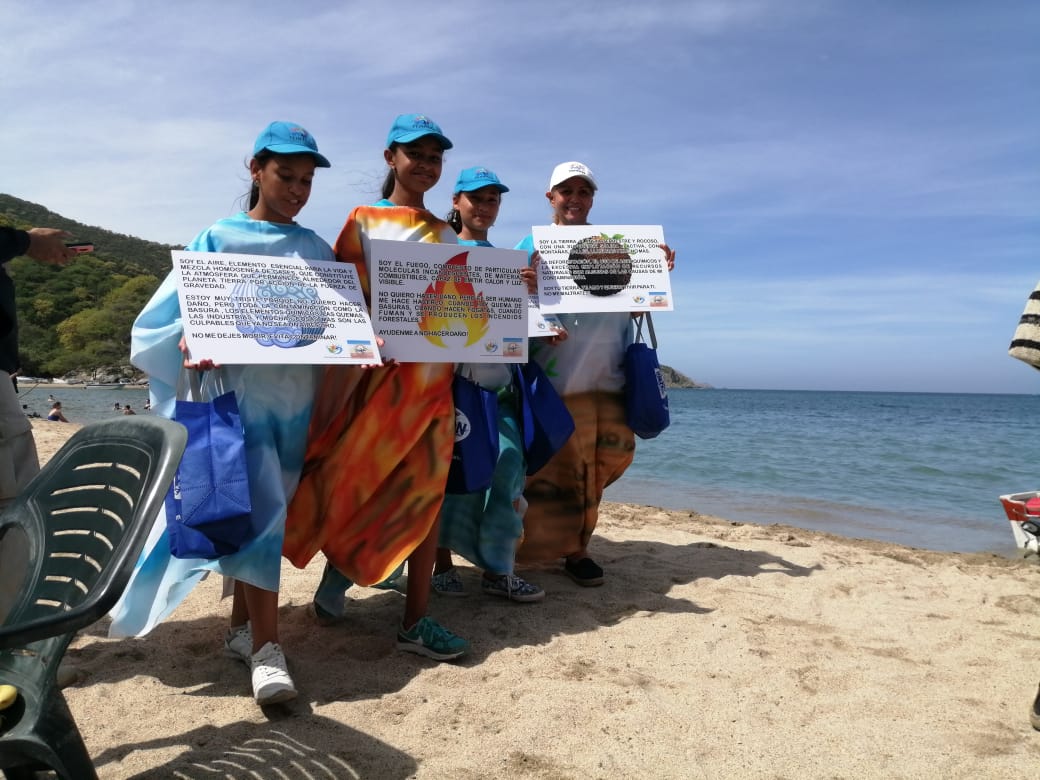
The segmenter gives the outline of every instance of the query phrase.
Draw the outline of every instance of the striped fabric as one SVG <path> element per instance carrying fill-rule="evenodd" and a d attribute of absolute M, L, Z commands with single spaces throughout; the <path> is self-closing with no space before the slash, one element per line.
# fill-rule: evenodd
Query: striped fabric
<path fill-rule="evenodd" d="M 1023 361 L 1040 370 L 1040 283 L 1030 295 L 1009 348 L 1009 354 L 1013 357 Z"/>

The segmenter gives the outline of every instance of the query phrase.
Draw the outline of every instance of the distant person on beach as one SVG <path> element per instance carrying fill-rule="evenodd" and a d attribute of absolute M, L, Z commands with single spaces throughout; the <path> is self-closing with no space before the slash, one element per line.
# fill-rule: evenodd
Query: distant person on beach
<path fill-rule="evenodd" d="M 224 653 L 250 667 L 253 695 L 260 706 L 287 701 L 297 696 L 278 635 L 278 599 L 286 508 L 296 488 L 303 460 L 318 371 L 311 365 L 252 364 L 217 367 L 211 359 L 189 355 L 185 343 L 175 275 L 169 275 L 133 324 L 131 362 L 148 374 L 151 398 L 157 415 L 173 416 L 179 374 L 186 369 L 208 371 L 203 390 L 235 392 L 245 433 L 252 517 L 260 534 L 236 553 L 213 560 L 172 559 L 164 532 L 144 552 L 124 597 L 113 611 L 112 636 L 142 635 L 167 616 L 209 570 L 234 580 L 230 627 L 224 640 Z M 252 180 L 248 210 L 220 221 L 202 232 L 187 246 L 188 251 L 264 255 L 334 261 L 332 248 L 315 233 L 294 221 L 309 199 L 316 168 L 331 167 L 309 132 L 293 122 L 273 122 L 257 137 L 248 169 Z"/>
<path fill-rule="evenodd" d="M 453 551 L 482 568 L 481 592 L 518 602 L 538 602 L 544 599 L 545 589 L 516 575 L 514 569 L 516 548 L 523 534 L 524 489 L 526 470 L 519 419 L 519 396 L 514 380 L 514 365 L 507 363 L 465 363 L 458 367 L 459 373 L 484 388 L 497 392 L 499 457 L 495 467 L 491 487 L 475 494 L 446 494 L 441 512 L 439 544 L 432 586 L 437 593 L 447 596 L 465 596 L 463 582 L 452 560 Z M 503 193 L 510 191 L 491 170 L 478 167 L 463 170 L 456 181 L 451 210 L 446 219 L 458 235 L 460 245 L 492 247 L 487 235 L 497 219 Z M 529 267 L 520 271 L 531 292 L 536 291 L 534 270 Z"/>
<path fill-rule="evenodd" d="M 22 254 L 45 264 L 66 265 L 74 254 L 64 242 L 71 235 L 64 231 L 50 228 L 34 228 L 29 231 L 0 226 L 0 370 L 12 377 L 20 371 L 15 284 L 6 271 L 6 262 Z M 21 409 L 13 377 L 11 381 L 0 381 L 0 508 L 14 499 L 39 471 L 39 461 L 31 423 Z"/>
<path fill-rule="evenodd" d="M 47 420 L 54 422 L 69 422 L 63 415 L 61 402 L 55 401 L 47 416 Z"/>
<path fill-rule="evenodd" d="M 327 625 L 344 619 L 345 593 L 353 581 L 367 586 L 385 581 L 406 558 L 408 571 L 404 616 L 397 632 L 397 648 L 439 660 L 455 659 L 469 650 L 469 644 L 427 615 L 438 533 L 438 521 L 454 439 L 454 411 L 451 391 L 453 364 L 412 362 L 367 368 L 327 367 L 316 399 L 304 473 L 287 517 L 285 554 L 294 565 L 304 568 L 320 549 L 329 560 L 311 606 L 320 624 Z M 404 114 L 394 119 L 383 154 L 388 170 L 379 202 L 353 208 L 334 246 L 338 260 L 356 265 L 366 299 L 371 299 L 370 279 L 375 270 L 369 248 L 371 238 L 457 244 L 455 232 L 426 208 L 423 197 L 441 177 L 444 152 L 453 146 L 435 122 L 420 114 Z"/>
<path fill-rule="evenodd" d="M 624 352 L 634 339 L 632 316 L 626 312 L 558 314 L 570 336 L 554 350 L 533 343 L 530 356 L 543 367 L 569 409 L 576 425 L 575 433 L 542 469 L 528 478 L 524 496 L 530 504 L 524 519 L 525 538 L 518 552 L 518 560 L 529 562 L 564 559 L 564 572 L 581 586 L 598 586 L 604 582 L 604 570 L 588 555 L 588 546 L 598 520 L 599 507 L 605 487 L 620 478 L 634 458 L 635 435 L 626 422 L 624 407 L 624 377 L 622 366 Z M 554 225 L 586 225 L 599 186 L 591 170 L 579 161 L 559 163 L 551 173 L 546 196 L 551 208 Z M 527 235 L 515 248 L 527 251 L 532 262 L 536 262 L 533 235 Z M 661 245 L 669 270 L 674 266 L 675 251 Z"/>

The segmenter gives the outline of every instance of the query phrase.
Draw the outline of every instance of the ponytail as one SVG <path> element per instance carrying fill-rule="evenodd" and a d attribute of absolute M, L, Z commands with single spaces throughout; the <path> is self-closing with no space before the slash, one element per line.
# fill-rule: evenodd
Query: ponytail
<path fill-rule="evenodd" d="M 251 211 L 257 204 L 259 200 L 259 186 L 256 180 L 251 178 L 250 192 L 242 198 L 247 199 L 248 205 L 245 211 Z M 263 169 L 269 160 L 274 157 L 274 153 L 267 149 L 264 149 L 253 157 L 252 159 L 256 161 L 259 168 Z M 251 170 L 250 163 L 246 163 L 247 170 Z"/>
<path fill-rule="evenodd" d="M 389 169 L 387 173 L 382 186 L 381 193 L 383 199 L 389 199 L 393 192 L 396 181 L 395 177 L 395 173 L 393 169 Z"/>
<path fill-rule="evenodd" d="M 389 168 L 382 184 L 381 194 L 383 199 L 389 199 L 393 192 L 396 182 L 395 172 L 393 168 Z M 392 154 L 400 144 L 394 142 L 387 147 Z"/>
<path fill-rule="evenodd" d="M 445 220 L 452 228 L 456 234 L 460 234 L 463 226 L 462 224 L 461 215 L 457 208 L 453 207 L 448 213 L 445 218 Z"/>

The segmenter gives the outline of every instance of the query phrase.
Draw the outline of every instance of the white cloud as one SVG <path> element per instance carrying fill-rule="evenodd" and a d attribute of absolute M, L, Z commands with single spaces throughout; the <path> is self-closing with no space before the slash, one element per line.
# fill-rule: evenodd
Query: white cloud
<path fill-rule="evenodd" d="M 335 167 L 321 172 L 301 221 L 333 241 L 350 207 L 377 197 L 386 129 L 395 114 L 421 110 L 436 119 L 455 142 L 439 185 L 426 196 L 429 208 L 443 214 L 457 170 L 478 163 L 494 168 L 511 187 L 491 240 L 507 247 L 550 216 L 543 194 L 551 166 L 570 158 L 590 163 L 603 183 L 592 217 L 603 224 L 661 224 L 680 257 L 674 279 L 681 311 L 662 317 L 663 350 L 691 363 L 689 373 L 719 384 L 767 387 L 773 382 L 942 384 L 970 358 L 978 382 L 1026 384 L 1033 378 L 1001 354 L 1040 249 L 1034 218 L 1040 198 L 1040 105 L 1028 76 L 1040 68 L 1040 14 L 1030 2 L 1005 2 L 1000 14 L 966 3 L 950 14 L 942 4 L 899 5 L 711 0 L 670 0 L 638 4 L 527 2 L 397 3 L 390 9 L 360 3 L 312 2 L 286 10 L 283 2 L 150 4 L 142 0 L 102 0 L 89 4 L 13 2 L 0 5 L 0 28 L 19 31 L 5 43 L 5 97 L 12 108 L 0 125 L 1 191 L 35 201 L 80 221 L 175 244 L 235 209 L 246 184 L 242 165 L 257 131 L 274 118 L 307 125 Z"/>

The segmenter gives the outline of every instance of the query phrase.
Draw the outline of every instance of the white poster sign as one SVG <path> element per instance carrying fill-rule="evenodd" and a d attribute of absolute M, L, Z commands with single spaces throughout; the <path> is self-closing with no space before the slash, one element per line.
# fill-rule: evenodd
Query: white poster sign
<path fill-rule="evenodd" d="M 564 313 L 674 310 L 665 252 L 659 246 L 664 243 L 662 227 L 658 226 L 551 226 L 532 227 L 535 248 L 541 255 L 538 277 L 539 307 L 543 313 Z"/>
<path fill-rule="evenodd" d="M 546 313 L 542 313 L 539 307 L 537 295 L 530 295 L 528 301 L 529 324 L 528 333 L 528 337 L 545 337 L 555 335 L 555 328 L 563 329 L 561 323 L 556 315 Z"/>
<path fill-rule="evenodd" d="M 356 271 L 353 264 L 282 257 L 186 251 L 172 251 L 173 267 L 179 277 L 178 292 L 186 341 L 194 359 L 211 359 L 218 364 L 379 364 L 381 360 Z"/>
<path fill-rule="evenodd" d="M 372 317 L 375 333 L 385 340 L 382 355 L 403 362 L 526 362 L 528 351 L 528 292 L 518 273 L 527 265 L 527 254 L 521 251 L 475 246 L 379 240 L 373 239 L 370 251 L 372 274 Z"/>

